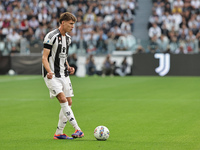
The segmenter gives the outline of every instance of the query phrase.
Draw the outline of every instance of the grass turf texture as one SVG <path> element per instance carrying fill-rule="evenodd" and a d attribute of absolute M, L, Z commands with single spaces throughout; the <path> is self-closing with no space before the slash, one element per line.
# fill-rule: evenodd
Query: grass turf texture
<path fill-rule="evenodd" d="M 75 96 L 73 99 L 73 110 L 76 118 L 80 126 L 85 133 L 85 137 L 81 139 L 76 139 L 71 141 L 67 140 L 53 140 L 53 136 L 57 127 L 58 117 L 60 106 L 56 99 L 50 99 L 48 91 L 41 76 L 0 76 L 0 129 L 0 149 L 5 150 L 34 150 L 38 149 L 45 150 L 68 149 L 73 150 L 129 150 L 200 150 L 200 121 L 199 117 L 200 111 L 200 97 L 199 93 L 200 77 L 139 77 L 135 76 L 131 77 L 91 77 L 79 78 L 75 76 L 71 77 Z M 94 128 L 99 125 L 106 125 L 110 131 L 110 138 L 106 141 L 97 141 L 93 135 Z M 75 131 L 68 122 L 64 133 L 70 135 Z"/>

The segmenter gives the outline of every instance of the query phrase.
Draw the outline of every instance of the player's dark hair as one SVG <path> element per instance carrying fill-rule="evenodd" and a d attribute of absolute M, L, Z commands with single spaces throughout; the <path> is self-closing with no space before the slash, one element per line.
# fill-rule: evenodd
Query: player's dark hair
<path fill-rule="evenodd" d="M 72 14 L 68 12 L 64 12 L 66 13 L 62 13 L 60 16 L 59 22 L 61 25 L 62 21 L 70 21 L 71 20 L 75 22 L 77 21 L 77 18 Z"/>

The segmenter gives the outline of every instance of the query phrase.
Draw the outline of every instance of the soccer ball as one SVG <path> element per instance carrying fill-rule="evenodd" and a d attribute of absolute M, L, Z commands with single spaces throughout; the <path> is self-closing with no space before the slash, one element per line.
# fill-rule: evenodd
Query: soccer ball
<path fill-rule="evenodd" d="M 11 69 L 8 71 L 9 76 L 10 75 L 11 76 L 15 75 L 15 71 Z"/>
<path fill-rule="evenodd" d="M 110 133 L 107 127 L 103 126 L 97 126 L 94 131 L 94 135 L 97 140 L 101 140 L 104 141 L 108 139 L 110 134 Z"/>

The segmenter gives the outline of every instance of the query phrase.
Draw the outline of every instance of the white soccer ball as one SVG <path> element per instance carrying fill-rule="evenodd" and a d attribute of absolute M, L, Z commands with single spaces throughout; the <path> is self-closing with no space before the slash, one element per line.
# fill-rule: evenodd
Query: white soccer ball
<path fill-rule="evenodd" d="M 108 139 L 110 134 L 109 129 L 107 127 L 103 126 L 97 126 L 94 131 L 94 135 L 97 140 L 101 140 L 104 141 Z"/>
<path fill-rule="evenodd" d="M 10 75 L 11 76 L 15 75 L 15 71 L 11 69 L 8 71 L 9 76 Z"/>

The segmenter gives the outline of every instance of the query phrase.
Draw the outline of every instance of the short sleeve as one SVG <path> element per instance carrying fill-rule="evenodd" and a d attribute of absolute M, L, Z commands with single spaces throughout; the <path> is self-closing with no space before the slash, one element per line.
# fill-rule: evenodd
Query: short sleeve
<path fill-rule="evenodd" d="M 51 50 L 53 43 L 53 41 L 55 37 L 54 38 L 50 36 L 49 32 L 45 37 L 43 43 L 44 48 L 49 49 Z"/>

